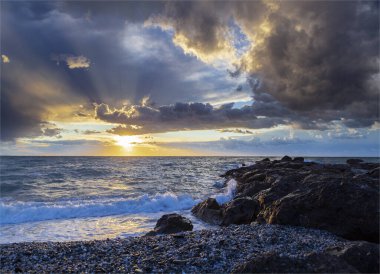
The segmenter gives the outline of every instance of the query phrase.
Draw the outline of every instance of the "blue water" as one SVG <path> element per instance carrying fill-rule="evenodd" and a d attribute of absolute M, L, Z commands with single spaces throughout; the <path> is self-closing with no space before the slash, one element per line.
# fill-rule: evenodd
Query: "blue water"
<path fill-rule="evenodd" d="M 99 239 L 140 235 L 153 228 L 158 218 L 165 213 L 178 212 L 192 219 L 197 230 L 208 226 L 190 215 L 190 209 L 198 202 L 210 196 L 214 196 L 221 202 L 225 202 L 232 198 L 234 187 L 233 181 L 227 183 L 219 176 L 228 170 L 239 167 L 242 163 L 251 164 L 263 157 L 0 157 L 0 243 L 31 241 L 58 241 Z M 308 160 L 332 163 L 343 163 L 347 158 L 309 158 Z M 378 158 L 365 158 L 366 161 L 378 161 Z"/>

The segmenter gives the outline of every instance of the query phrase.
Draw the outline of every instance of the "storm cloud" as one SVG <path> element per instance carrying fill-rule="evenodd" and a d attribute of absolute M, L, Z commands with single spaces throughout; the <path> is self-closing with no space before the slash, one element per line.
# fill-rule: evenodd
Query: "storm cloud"
<path fill-rule="evenodd" d="M 49 129 L 49 121 L 94 118 L 117 125 L 107 132 L 123 135 L 164 132 L 181 130 L 241 128 L 249 129 L 268 128 L 285 125 L 298 129 L 325 130 L 341 125 L 352 129 L 372 127 L 379 119 L 379 1 L 280 1 L 204 1 L 134 2 L 84 1 L 30 2 L 3 2 L 1 13 L 2 17 L 1 38 L 2 42 L 1 105 L 1 141 L 11 141 L 22 137 L 33 138 L 40 136 L 60 136 Z M 155 103 L 139 103 L 148 95 Z M 95 117 L 89 116 L 95 106 Z M 240 104 L 232 104 L 239 98 Z"/>
<path fill-rule="evenodd" d="M 151 133 L 158 133 L 170 131 L 202 129 L 215 129 L 233 127 L 260 128 L 269 128 L 287 122 L 278 117 L 260 118 L 256 116 L 255 109 L 250 106 L 246 106 L 241 108 L 233 108 L 233 103 L 221 105 L 220 107 L 214 107 L 210 104 L 196 103 L 177 103 L 175 104 L 156 107 L 152 105 L 146 105 L 142 104 L 138 105 L 125 106 L 120 109 L 111 109 L 107 104 L 100 104 L 95 106 L 95 117 L 106 122 L 121 124 L 108 132 L 120 135 L 133 135 Z"/>
<path fill-rule="evenodd" d="M 343 3 L 338 1 L 299 1 L 265 2 L 253 1 L 239 2 L 217 2 L 197 3 L 170 2 L 161 15 L 152 17 L 148 22 L 163 29 L 170 29 L 174 31 L 173 42 L 182 48 L 185 53 L 191 54 L 207 62 L 211 62 L 214 57 L 223 58 L 225 52 L 229 53 L 225 59 L 237 67 L 237 71 L 228 71 L 232 77 L 245 73 L 249 80 L 254 79 L 256 84 L 252 87 L 255 99 L 259 100 L 264 94 L 269 95 L 285 109 L 313 120 L 321 119 L 325 121 L 342 119 L 348 127 L 367 127 L 378 121 L 379 79 L 379 1 L 351 1 Z M 239 47 L 234 47 L 234 42 L 227 39 L 225 33 L 232 33 L 231 20 L 238 26 L 245 37 L 234 37 L 235 40 L 245 39 L 251 43 L 242 55 L 238 56 Z M 326 118 L 326 112 L 335 115 Z M 207 27 L 203 27 L 202 22 L 207 22 Z"/>

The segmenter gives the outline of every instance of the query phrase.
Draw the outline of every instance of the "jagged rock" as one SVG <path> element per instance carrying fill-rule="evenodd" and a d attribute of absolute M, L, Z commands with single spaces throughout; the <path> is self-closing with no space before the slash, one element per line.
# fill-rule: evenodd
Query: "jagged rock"
<path fill-rule="evenodd" d="M 233 200 L 225 205 L 223 213 L 223 218 L 222 225 L 239 224 L 248 224 L 254 221 L 256 215 L 258 210 L 258 202 L 249 197 L 239 198 Z"/>
<path fill-rule="evenodd" d="M 358 273 L 358 271 L 344 260 L 332 255 L 326 254 L 320 254 L 314 253 L 308 254 L 303 257 L 296 257 L 282 256 L 282 254 L 272 252 L 266 253 L 253 257 L 244 263 L 237 266 L 233 269 L 232 273 L 330 273 Z"/>
<path fill-rule="evenodd" d="M 191 211 L 195 216 L 208 223 L 215 224 L 220 224 L 222 220 L 222 209 L 218 203 L 214 198 L 208 198 L 208 199 L 194 206 Z"/>
<path fill-rule="evenodd" d="M 280 160 L 283 161 L 292 161 L 292 158 L 286 155 L 287 156 L 285 156 Z"/>
<path fill-rule="evenodd" d="M 379 242 L 379 236 L 378 189 L 377 184 L 370 181 L 365 182 L 345 181 L 335 177 L 307 177 L 303 183 L 295 187 L 288 187 L 288 193 L 280 198 L 276 199 L 260 212 L 263 218 L 267 223 L 276 224 L 284 224 L 318 228 L 327 230 L 345 238 L 355 240 L 365 240 L 375 242 Z M 278 195 L 279 190 L 272 188 L 266 195 Z"/>
<path fill-rule="evenodd" d="M 379 246 L 380 245 L 366 242 L 352 242 L 351 246 L 345 247 L 333 247 L 326 250 L 328 253 L 344 260 L 349 264 L 357 269 L 360 273 L 379 273 Z"/>
<path fill-rule="evenodd" d="M 193 227 L 193 226 L 190 220 L 178 214 L 174 213 L 172 214 L 168 214 L 164 215 L 158 220 L 154 229 L 154 230 L 147 233 L 146 236 L 153 236 L 159 234 L 169 234 L 176 233 L 184 231 L 192 231 Z"/>
<path fill-rule="evenodd" d="M 373 242 L 379 242 L 379 174 L 380 168 L 378 163 L 366 163 L 356 159 L 351 159 L 350 164 L 321 164 L 313 162 L 304 162 L 303 157 L 297 157 L 292 160 L 288 155 L 279 160 L 267 161 L 259 161 L 254 165 L 226 172 L 229 178 L 234 178 L 237 182 L 236 194 L 232 201 L 223 206 L 223 211 L 218 207 L 215 215 L 223 219 L 223 225 L 245 223 L 251 219 L 261 223 L 292 225 L 322 229 L 351 240 L 363 240 Z M 247 199 L 251 202 L 243 203 L 241 199 Z M 248 198 L 254 199 L 257 208 Z"/>

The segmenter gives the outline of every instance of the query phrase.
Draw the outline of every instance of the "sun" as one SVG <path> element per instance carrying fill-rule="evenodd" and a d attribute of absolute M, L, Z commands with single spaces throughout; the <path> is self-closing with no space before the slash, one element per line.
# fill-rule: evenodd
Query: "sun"
<path fill-rule="evenodd" d="M 131 150 L 135 145 L 142 142 L 137 136 L 117 136 L 115 138 L 117 145 L 121 146 L 122 147 L 127 150 Z"/>

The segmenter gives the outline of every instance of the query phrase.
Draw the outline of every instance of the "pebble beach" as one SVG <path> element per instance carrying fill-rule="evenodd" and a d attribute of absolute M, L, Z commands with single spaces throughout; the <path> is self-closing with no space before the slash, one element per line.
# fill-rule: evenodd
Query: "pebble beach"
<path fill-rule="evenodd" d="M 301 257 L 311 252 L 320 253 L 329 247 L 345 247 L 349 242 L 330 233 L 319 230 L 287 226 L 251 224 L 253 225 L 234 225 L 213 230 L 205 230 L 150 237 L 132 237 L 124 239 L 115 239 L 96 241 L 25 243 L 2 245 L 0 251 L 1 272 L 32 272 L 36 273 L 53 272 L 151 272 L 220 273 L 231 272 L 235 267 L 254 255 L 258 256 L 267 252 L 279 252 L 280 256 Z"/>

